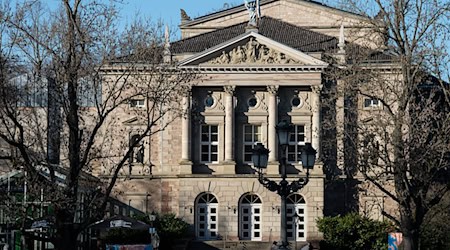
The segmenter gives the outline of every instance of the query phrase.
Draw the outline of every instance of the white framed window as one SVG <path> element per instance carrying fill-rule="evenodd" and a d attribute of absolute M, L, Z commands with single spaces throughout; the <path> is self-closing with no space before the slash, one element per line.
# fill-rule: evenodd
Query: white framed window
<path fill-rule="evenodd" d="M 201 128 L 200 151 L 200 161 L 203 163 L 217 163 L 218 161 L 218 148 L 219 142 L 218 125 L 202 125 Z"/>
<path fill-rule="evenodd" d="M 364 108 L 377 108 L 381 107 L 381 103 L 379 99 L 371 98 L 364 98 Z"/>
<path fill-rule="evenodd" d="M 258 195 L 254 194 L 246 194 L 240 199 L 239 206 L 239 236 L 241 240 L 262 241 L 262 217 L 263 216 L 262 209 L 262 203 L 261 199 Z"/>
<path fill-rule="evenodd" d="M 299 194 L 292 194 L 287 197 L 286 204 L 286 218 L 287 236 L 289 241 L 306 241 L 307 217 L 307 208 L 306 203 L 303 197 Z"/>
<path fill-rule="evenodd" d="M 252 161 L 252 151 L 257 142 L 261 142 L 261 125 L 247 124 L 245 124 L 243 128 L 244 133 L 243 134 L 244 138 L 243 139 L 243 148 L 244 146 L 243 155 L 243 159 L 245 163 L 251 163 Z"/>
<path fill-rule="evenodd" d="M 143 99 L 132 99 L 134 100 L 130 100 L 130 108 L 141 108 L 145 107 L 145 100 Z"/>
<path fill-rule="evenodd" d="M 290 163 L 299 163 L 301 160 L 301 153 L 303 148 L 305 144 L 305 126 L 303 125 L 294 125 L 294 129 L 292 133 L 290 133 L 289 138 L 289 144 L 287 148 L 287 161 Z"/>
<path fill-rule="evenodd" d="M 205 240 L 210 240 L 217 239 L 218 235 L 218 210 L 219 212 L 218 202 L 217 198 L 213 194 L 205 193 L 200 195 L 197 199 L 196 203 L 195 216 L 195 221 L 196 235 L 198 239 Z"/>

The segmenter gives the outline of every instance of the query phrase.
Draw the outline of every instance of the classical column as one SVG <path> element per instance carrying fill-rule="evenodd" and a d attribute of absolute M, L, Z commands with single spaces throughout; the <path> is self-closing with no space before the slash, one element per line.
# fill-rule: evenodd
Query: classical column
<path fill-rule="evenodd" d="M 319 86 L 311 86 L 312 92 L 312 113 L 313 111 L 312 120 L 312 146 L 316 149 L 317 153 L 317 158 L 319 161 L 321 156 L 320 137 L 320 125 L 321 127 L 320 120 L 321 109 L 320 92 L 321 94 L 322 85 L 317 85 Z"/>
<path fill-rule="evenodd" d="M 225 96 L 225 163 L 233 164 L 233 173 L 234 171 L 234 163 L 235 165 L 234 156 L 234 151 L 233 153 L 234 145 L 234 105 L 233 98 L 235 86 L 224 86 Z M 225 172 L 229 172 L 226 169 Z"/>
<path fill-rule="evenodd" d="M 190 92 L 188 91 L 183 98 L 183 107 L 184 115 L 182 118 L 182 132 L 181 130 L 182 136 L 182 155 L 180 165 L 182 165 L 180 169 L 180 173 L 183 174 L 190 174 L 192 173 L 191 168 L 192 163 L 190 157 L 191 135 L 191 117 Z M 188 166 L 183 166 L 183 165 L 187 165 Z"/>
<path fill-rule="evenodd" d="M 268 95 L 268 147 L 269 151 L 270 149 L 268 161 L 271 162 L 276 162 L 277 160 L 277 138 L 275 125 L 276 127 L 278 119 L 277 104 L 277 98 L 278 86 L 274 85 L 272 85 L 267 87 Z"/>

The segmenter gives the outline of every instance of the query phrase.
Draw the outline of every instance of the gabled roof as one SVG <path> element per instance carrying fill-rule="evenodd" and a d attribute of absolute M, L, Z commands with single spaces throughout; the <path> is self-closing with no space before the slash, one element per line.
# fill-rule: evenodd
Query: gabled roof
<path fill-rule="evenodd" d="M 259 34 L 275 41 L 302 52 L 308 53 L 321 52 L 336 53 L 338 49 L 338 38 L 309 30 L 284 22 L 280 20 L 265 16 L 261 19 L 258 31 Z M 184 39 L 171 43 L 171 52 L 175 54 L 192 53 L 197 53 L 205 51 L 240 36 L 245 35 L 248 22 L 244 22 L 238 24 L 219 29 L 192 37 Z M 348 44 L 346 48 L 348 52 L 347 56 L 349 61 L 353 61 L 352 54 L 355 53 L 365 55 L 363 61 L 372 61 L 380 63 L 385 62 L 390 62 L 395 60 L 396 56 L 384 51 L 377 51 L 362 47 L 356 44 Z"/>
<path fill-rule="evenodd" d="M 261 19 L 259 27 L 258 33 L 280 43 L 303 52 L 319 52 L 337 49 L 338 40 L 334 37 L 304 29 L 294 25 L 266 16 Z M 190 53 L 197 53 L 213 47 L 246 33 L 246 29 L 248 22 L 245 22 L 188 38 L 175 42 L 171 43 L 171 50 L 173 54 Z"/>

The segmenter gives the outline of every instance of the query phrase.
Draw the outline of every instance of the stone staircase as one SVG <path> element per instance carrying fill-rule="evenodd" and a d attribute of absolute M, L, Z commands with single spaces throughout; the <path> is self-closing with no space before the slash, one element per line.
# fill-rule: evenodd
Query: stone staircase
<path fill-rule="evenodd" d="M 268 242 L 246 241 L 191 241 L 187 246 L 186 250 L 271 250 L 272 242 Z M 294 250 L 296 244 L 298 249 L 300 249 L 308 243 L 304 242 L 297 242 L 297 244 L 291 242 L 291 249 Z M 179 249 L 182 250 L 184 249 Z"/>

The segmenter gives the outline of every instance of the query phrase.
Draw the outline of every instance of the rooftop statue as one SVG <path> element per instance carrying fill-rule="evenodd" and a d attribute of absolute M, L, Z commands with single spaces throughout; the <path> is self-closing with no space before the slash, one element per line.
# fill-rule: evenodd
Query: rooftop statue
<path fill-rule="evenodd" d="M 249 26 L 257 26 L 257 1 L 248 2 L 247 0 L 244 0 L 246 9 L 249 11 Z"/>

